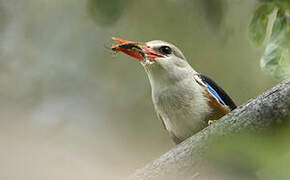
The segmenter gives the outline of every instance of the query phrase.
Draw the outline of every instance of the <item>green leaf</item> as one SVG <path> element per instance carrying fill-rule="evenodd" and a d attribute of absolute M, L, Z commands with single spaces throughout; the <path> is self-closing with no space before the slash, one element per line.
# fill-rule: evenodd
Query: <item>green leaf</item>
<path fill-rule="evenodd" d="M 270 74 L 274 77 L 278 79 L 285 79 L 289 77 L 290 77 L 290 46 L 286 47 L 282 46 L 285 44 L 280 43 L 283 41 L 278 41 L 276 42 L 272 42 L 267 45 L 264 55 L 261 60 L 261 68 L 266 72 Z M 290 39 L 288 39 L 288 44 L 290 40 Z"/>
<path fill-rule="evenodd" d="M 277 4 L 280 8 L 284 10 L 288 10 L 289 12 L 290 8 L 290 1 L 288 0 L 278 0 L 277 3 Z"/>
<path fill-rule="evenodd" d="M 272 30 L 271 38 L 272 40 L 275 39 L 279 38 L 278 36 L 284 31 L 287 25 L 287 20 L 285 16 L 284 15 L 285 12 L 280 10 L 277 13 L 276 18 L 273 25 Z"/>
<path fill-rule="evenodd" d="M 260 7 L 256 9 L 250 22 L 248 29 L 248 33 L 250 41 L 255 45 L 258 46 L 262 45 L 263 41 L 264 42 L 266 36 L 268 21 L 268 15 L 273 11 L 275 7 L 274 4 L 270 3 L 263 3 Z"/>
<path fill-rule="evenodd" d="M 261 59 L 261 68 L 266 72 L 270 74 L 274 77 L 278 79 L 284 79 L 290 77 L 290 22 L 285 16 L 285 12 L 281 10 L 279 10 L 273 25 L 272 32 L 270 39 L 270 41 L 267 45 L 265 50 L 264 55 Z"/>

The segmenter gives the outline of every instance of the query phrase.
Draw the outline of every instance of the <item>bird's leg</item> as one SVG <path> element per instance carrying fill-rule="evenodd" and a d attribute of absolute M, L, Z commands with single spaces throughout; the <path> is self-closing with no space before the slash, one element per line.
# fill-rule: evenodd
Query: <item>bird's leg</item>
<path fill-rule="evenodd" d="M 212 124 L 216 123 L 217 120 L 209 120 L 208 123 L 208 125 L 212 125 Z"/>

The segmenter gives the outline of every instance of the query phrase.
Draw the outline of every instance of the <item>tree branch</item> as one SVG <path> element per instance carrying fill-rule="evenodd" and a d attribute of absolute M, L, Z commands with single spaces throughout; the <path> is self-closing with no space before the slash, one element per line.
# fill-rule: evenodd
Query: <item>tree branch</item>
<path fill-rule="evenodd" d="M 181 180 L 194 179 L 209 179 L 208 172 L 204 167 L 208 167 L 207 159 L 205 155 L 211 142 L 214 137 L 218 137 L 235 134 L 247 130 L 254 132 L 259 132 L 275 125 L 290 121 L 290 78 L 254 99 L 249 100 L 249 101 L 222 118 L 216 123 L 203 130 L 189 138 L 177 146 L 154 161 L 150 163 L 143 168 L 138 170 L 133 175 L 129 176 L 129 180 L 165 180 L 176 179 Z"/>

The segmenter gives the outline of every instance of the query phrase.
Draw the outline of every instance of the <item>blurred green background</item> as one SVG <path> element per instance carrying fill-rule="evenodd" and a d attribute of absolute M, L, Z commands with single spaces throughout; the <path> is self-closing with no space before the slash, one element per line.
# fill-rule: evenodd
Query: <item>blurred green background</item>
<path fill-rule="evenodd" d="M 110 50 L 112 36 L 135 41 L 147 41 L 157 39 L 168 41 L 179 47 L 195 70 L 211 77 L 226 90 L 238 105 L 242 104 L 278 83 L 260 70 L 259 61 L 265 47 L 255 48 L 249 43 L 247 35 L 248 25 L 257 2 L 250 0 L 159 0 L 148 0 L 144 1 L 130 0 L 0 0 L 0 110 L 1 114 L 0 125 L 0 178 L 5 180 L 24 179 L 30 180 L 67 179 L 104 179 L 109 180 L 124 179 L 130 173 L 154 159 L 174 146 L 162 125 L 155 115 L 151 100 L 151 88 L 143 68 L 137 61 L 122 54 L 114 56 Z"/>

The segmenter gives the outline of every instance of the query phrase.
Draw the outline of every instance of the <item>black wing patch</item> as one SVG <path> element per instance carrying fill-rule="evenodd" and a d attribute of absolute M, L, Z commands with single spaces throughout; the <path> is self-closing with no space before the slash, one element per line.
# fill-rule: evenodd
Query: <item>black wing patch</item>
<path fill-rule="evenodd" d="M 198 76 L 202 81 L 204 83 L 214 90 L 218 95 L 221 99 L 220 102 L 223 104 L 227 105 L 232 110 L 236 108 L 236 106 L 232 99 L 231 99 L 223 89 L 216 84 L 213 80 L 206 76 L 202 74 L 198 74 Z"/>

